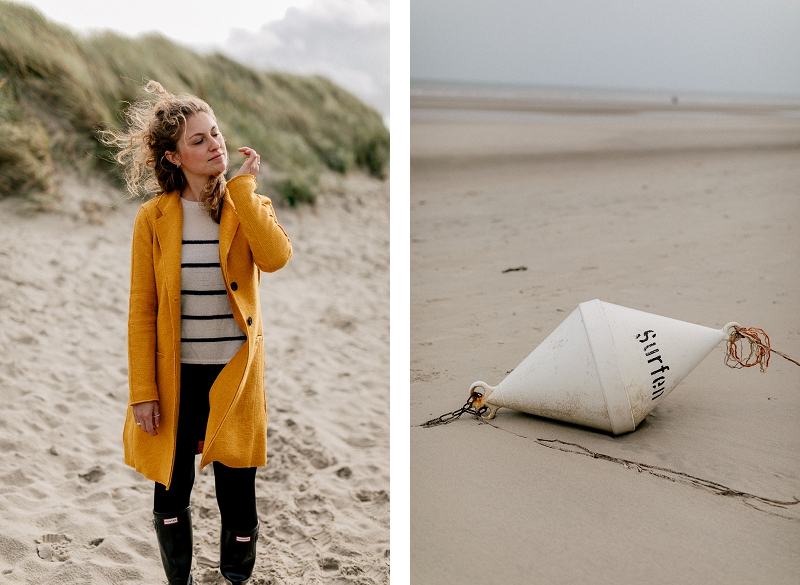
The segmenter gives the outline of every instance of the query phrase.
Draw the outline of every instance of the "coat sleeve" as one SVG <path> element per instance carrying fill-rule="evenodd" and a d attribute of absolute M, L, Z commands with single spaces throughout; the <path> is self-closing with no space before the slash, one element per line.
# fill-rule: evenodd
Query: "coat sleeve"
<path fill-rule="evenodd" d="M 152 222 L 144 205 L 138 212 L 135 222 L 133 234 L 131 264 L 131 278 L 128 326 L 129 390 L 129 405 L 159 399 L 156 381 L 156 332 L 157 296 L 153 249 L 154 236 Z"/>
<path fill-rule="evenodd" d="M 291 241 L 277 220 L 270 199 L 255 193 L 256 181 L 254 175 L 238 175 L 227 183 L 227 188 L 235 207 L 242 228 L 251 250 L 255 263 L 260 270 L 266 272 L 274 272 L 286 265 L 292 256 L 292 250 Z"/>

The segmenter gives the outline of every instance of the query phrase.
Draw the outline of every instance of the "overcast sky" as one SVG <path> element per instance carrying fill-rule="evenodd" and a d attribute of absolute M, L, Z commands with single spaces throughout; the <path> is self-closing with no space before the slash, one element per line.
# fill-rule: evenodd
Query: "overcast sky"
<path fill-rule="evenodd" d="M 411 0 L 411 79 L 548 86 L 725 93 L 800 95 L 800 0 Z"/>
<path fill-rule="evenodd" d="M 234 28 L 225 45 L 226 51 L 244 62 L 263 68 L 275 67 L 303 74 L 322 73 L 357 95 L 378 109 L 386 118 L 389 113 L 389 0 L 317 0 L 303 8 L 289 8 L 284 17 L 264 25 L 254 32 L 244 27 Z"/>
<path fill-rule="evenodd" d="M 130 36 L 157 31 L 185 45 L 206 50 L 217 49 L 246 64 L 268 69 L 273 68 L 301 74 L 323 74 L 379 110 L 387 121 L 389 116 L 389 0 L 238 0 L 228 3 L 206 0 L 16 0 L 35 7 L 50 19 L 80 32 L 104 29 L 112 29 Z"/>

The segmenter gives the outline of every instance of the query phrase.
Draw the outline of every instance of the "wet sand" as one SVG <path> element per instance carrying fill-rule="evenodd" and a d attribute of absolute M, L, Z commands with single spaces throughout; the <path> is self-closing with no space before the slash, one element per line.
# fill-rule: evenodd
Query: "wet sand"
<path fill-rule="evenodd" d="M 489 423 L 466 416 L 448 425 L 421 429 L 420 423 L 463 406 L 473 381 L 498 384 L 582 301 L 601 300 L 715 328 L 732 321 L 766 329 L 774 347 L 797 359 L 800 353 L 800 118 L 796 111 L 745 113 L 724 108 L 684 111 L 614 107 L 615 113 L 554 113 L 552 109 L 464 106 L 444 98 L 429 98 L 411 113 L 411 579 L 414 584 L 575 583 L 797 583 L 800 561 L 800 368 L 774 355 L 767 371 L 727 369 L 721 344 L 631 434 L 617 436 L 504 409 Z"/>

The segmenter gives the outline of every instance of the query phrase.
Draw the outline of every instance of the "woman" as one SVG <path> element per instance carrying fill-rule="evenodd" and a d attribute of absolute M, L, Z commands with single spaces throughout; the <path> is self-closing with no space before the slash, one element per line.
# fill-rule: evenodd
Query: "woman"
<path fill-rule="evenodd" d="M 251 147 L 237 149 L 248 157 L 235 177 L 227 183 L 223 177 L 228 165 L 228 152 L 211 108 L 196 96 L 168 94 L 155 80 L 144 86 L 149 98 L 131 105 L 126 112 L 128 129 L 121 133 L 105 132 L 105 142 L 120 148 L 116 158 L 124 167 L 129 191 L 159 193 L 143 205 L 136 218 L 133 235 L 128 341 L 130 398 L 123 435 L 125 462 L 155 482 L 154 521 L 164 567 L 169 584 L 191 584 L 192 534 L 189 500 L 194 478 L 195 455 L 201 453 L 201 468 L 213 462 L 216 492 L 222 520 L 220 571 L 231 583 L 247 582 L 253 569 L 259 527 L 255 502 L 255 469 L 266 464 L 266 408 L 264 384 L 264 355 L 259 294 L 260 271 L 272 272 L 286 265 L 292 253 L 290 240 L 277 221 L 270 200 L 255 193 L 260 157 Z"/>

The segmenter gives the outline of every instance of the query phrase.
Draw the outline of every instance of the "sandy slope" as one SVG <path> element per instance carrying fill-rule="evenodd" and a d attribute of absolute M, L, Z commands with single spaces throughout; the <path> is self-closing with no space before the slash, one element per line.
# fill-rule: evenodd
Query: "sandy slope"
<path fill-rule="evenodd" d="M 775 356 L 767 373 L 727 369 L 720 346 L 632 433 L 617 437 L 504 409 L 488 424 L 465 417 L 449 425 L 425 430 L 418 424 L 463 405 L 471 383 L 481 379 L 495 386 L 581 302 L 594 298 L 716 328 L 730 321 L 766 328 L 776 348 L 800 357 L 800 198 L 800 117 L 712 116 L 570 116 L 428 111 L 412 113 L 411 242 L 411 577 L 414 584 L 635 583 L 797 583 L 800 565 L 800 368 Z"/>
<path fill-rule="evenodd" d="M 68 207 L 79 219 L 56 213 L 21 219 L 7 200 L 0 207 L 0 543 L 0 583 L 165 583 L 151 523 L 152 485 L 122 463 L 120 435 L 127 398 L 126 328 L 130 235 L 136 205 L 123 205 L 118 212 L 96 212 L 81 200 L 103 200 L 95 193 L 75 191 Z M 320 201 L 317 209 L 277 209 L 278 216 L 294 243 L 294 258 L 285 269 L 261 280 L 267 354 L 267 392 L 270 409 L 269 464 L 257 474 L 258 507 L 263 526 L 253 584 L 350 583 L 388 583 L 389 547 L 388 314 L 388 184 L 356 176 Z M 200 583 L 223 583 L 217 570 L 219 521 L 210 466 L 197 478 L 192 502 L 196 536 L 195 576 Z"/>

